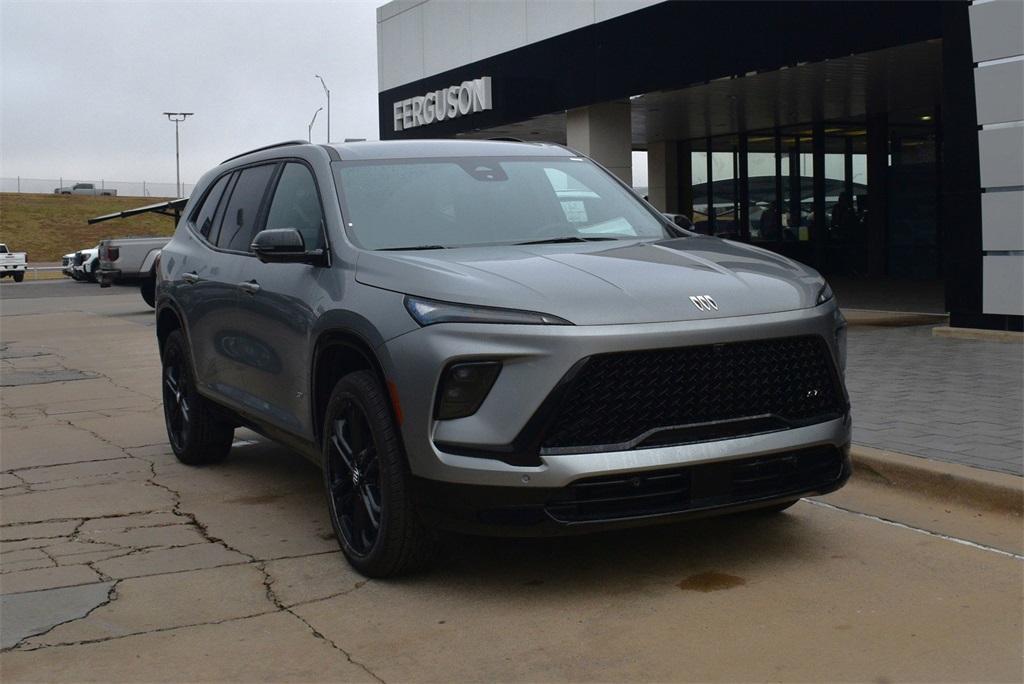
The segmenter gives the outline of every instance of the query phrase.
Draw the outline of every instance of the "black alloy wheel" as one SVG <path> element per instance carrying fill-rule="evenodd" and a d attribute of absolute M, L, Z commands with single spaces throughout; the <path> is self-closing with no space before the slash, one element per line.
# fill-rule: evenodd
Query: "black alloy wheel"
<path fill-rule="evenodd" d="M 168 436 L 172 446 L 175 451 L 183 450 L 188 442 L 190 426 L 189 385 L 188 375 L 184 366 L 184 360 L 180 354 L 173 354 L 174 358 L 168 359 L 165 363 L 163 374 L 163 403 Z"/>
<path fill-rule="evenodd" d="M 174 330 L 168 336 L 161 349 L 162 365 L 162 393 L 165 421 L 169 442 L 174 453 L 181 462 L 191 465 L 202 465 L 221 461 L 229 454 L 233 440 L 234 426 L 215 411 L 213 406 L 197 392 L 191 365 L 191 359 L 182 330 Z"/>
<path fill-rule="evenodd" d="M 377 578 L 390 577 L 415 571 L 429 564 L 437 548 L 437 537 L 434 531 L 423 524 L 413 499 L 412 478 L 388 392 L 374 372 L 363 370 L 346 375 L 337 382 L 328 401 L 324 414 L 321 450 L 324 484 L 332 526 L 342 551 L 350 565 L 364 576 Z"/>
<path fill-rule="evenodd" d="M 382 507 L 380 472 L 378 453 L 367 418 L 361 407 L 350 398 L 345 398 L 339 405 L 337 414 L 328 427 L 330 433 L 326 466 L 330 504 L 345 544 L 354 555 L 364 557 L 371 551 L 379 536 L 381 527 Z"/>

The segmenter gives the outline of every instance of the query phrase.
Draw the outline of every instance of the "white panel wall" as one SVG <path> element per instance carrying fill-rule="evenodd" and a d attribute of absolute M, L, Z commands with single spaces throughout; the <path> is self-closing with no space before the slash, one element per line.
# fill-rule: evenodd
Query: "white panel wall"
<path fill-rule="evenodd" d="M 978 122 L 983 128 L 978 132 L 980 175 L 982 189 L 983 313 L 1024 315 L 1024 187 L 1024 63 L 1024 3 L 1020 0 L 992 0 L 972 4 L 969 10 L 972 43 Z M 1010 60 L 988 65 L 992 60 Z"/>
<path fill-rule="evenodd" d="M 1024 4 L 1019 0 L 990 0 L 992 1 L 972 4 L 969 11 L 972 38 L 973 58 L 976 63 L 1024 54 Z"/>
<path fill-rule="evenodd" d="M 395 0 L 377 9 L 378 55 L 378 84 L 381 91 L 433 75 L 652 5 L 666 0 Z"/>
<path fill-rule="evenodd" d="M 1024 127 L 1015 126 L 1000 128 L 983 128 L 979 133 L 979 149 L 981 169 L 981 184 L 983 188 L 1017 186 L 1024 185 Z"/>
<path fill-rule="evenodd" d="M 982 195 L 983 251 L 1024 251 L 1024 226 L 1021 221 L 1024 216 L 1024 193 L 1019 189 L 1009 191 L 987 192 Z"/>
<path fill-rule="evenodd" d="M 424 75 L 439 73 L 460 64 L 473 62 L 471 40 L 450 40 L 452 35 L 469 36 L 472 29 L 470 12 L 462 0 L 434 0 L 423 5 L 423 13 Z"/>
<path fill-rule="evenodd" d="M 984 313 L 995 314 L 1024 315 L 1024 304 L 1022 304 L 1022 292 L 1024 292 L 1024 259 L 1020 255 L 986 254 L 983 260 L 983 269 Z"/>
<path fill-rule="evenodd" d="M 380 37 L 378 55 L 379 84 L 389 83 L 398 84 L 424 78 L 423 43 L 423 3 L 418 3 L 378 24 L 378 33 Z M 378 9 L 378 16 L 381 10 L 391 6 Z"/>
<path fill-rule="evenodd" d="M 594 23 L 595 11 L 593 0 L 562 0 L 555 2 L 548 0 L 526 0 L 527 33 L 527 43 L 534 43 Z"/>
<path fill-rule="evenodd" d="M 978 123 L 982 125 L 1024 120 L 1024 60 L 1015 61 L 981 66 L 975 70 L 975 82 Z"/>
<path fill-rule="evenodd" d="M 486 2 L 468 2 L 471 25 L 471 30 L 469 36 L 472 48 L 470 61 L 474 61 L 505 52 L 526 44 L 526 0 L 490 0 Z"/>

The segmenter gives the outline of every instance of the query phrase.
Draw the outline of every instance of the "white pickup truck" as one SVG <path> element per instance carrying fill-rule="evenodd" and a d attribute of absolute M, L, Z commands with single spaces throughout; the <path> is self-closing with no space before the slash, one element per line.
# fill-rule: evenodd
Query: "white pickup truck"
<path fill-rule="evenodd" d="M 7 277 L 12 277 L 15 282 L 21 282 L 24 278 L 27 268 L 27 254 L 24 252 L 11 252 L 5 244 L 0 243 L 0 278 Z"/>
<path fill-rule="evenodd" d="M 114 284 L 138 283 L 143 298 L 151 307 L 155 304 L 155 278 L 154 265 L 161 250 L 169 241 L 170 237 L 141 237 L 139 238 L 126 238 L 104 239 L 99 244 L 99 262 L 98 279 L 101 287 L 108 287 Z"/>
<path fill-rule="evenodd" d="M 54 194 L 69 195 L 88 195 L 117 196 L 117 189 L 97 188 L 94 183 L 77 183 L 71 186 L 54 188 Z"/>

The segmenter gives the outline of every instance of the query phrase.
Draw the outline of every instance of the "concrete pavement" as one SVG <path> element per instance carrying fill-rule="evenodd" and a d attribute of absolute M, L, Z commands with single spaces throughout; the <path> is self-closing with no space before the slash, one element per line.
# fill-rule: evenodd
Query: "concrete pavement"
<path fill-rule="evenodd" d="M 541 681 L 564 680 L 1019 681 L 1024 677 L 1021 610 L 1024 573 L 1021 517 L 918 497 L 863 477 L 825 500 L 803 502 L 775 518 L 750 515 L 573 539 L 531 540 L 452 539 L 433 572 L 396 581 L 367 581 L 348 569 L 333 540 L 316 468 L 282 448 L 239 430 L 233 455 L 222 465 L 195 469 L 178 464 L 166 445 L 159 396 L 159 369 L 150 310 L 128 289 L 96 300 L 81 296 L 3 300 L 0 334 L 2 376 L 53 380 L 2 387 L 0 426 L 0 601 L 0 671 L 5 681 Z M 83 377 L 57 380 L 70 371 Z"/>

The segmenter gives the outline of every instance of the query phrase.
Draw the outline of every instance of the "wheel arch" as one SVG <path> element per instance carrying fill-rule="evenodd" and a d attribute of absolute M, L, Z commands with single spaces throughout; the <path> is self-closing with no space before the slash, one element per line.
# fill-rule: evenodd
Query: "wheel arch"
<path fill-rule="evenodd" d="M 168 336 L 175 330 L 181 330 L 186 339 L 186 345 L 190 350 L 190 345 L 188 345 L 188 335 L 184 318 L 173 304 L 166 302 L 158 306 L 156 316 L 156 332 L 158 343 L 158 347 L 162 356 L 164 345 Z"/>
<path fill-rule="evenodd" d="M 392 418 L 396 420 L 396 426 L 400 424 L 396 413 L 395 398 L 383 363 L 368 340 L 363 335 L 350 328 L 338 327 L 322 331 L 315 342 L 310 375 L 310 403 L 314 436 L 319 445 L 322 435 L 324 413 L 333 388 L 340 379 L 350 373 L 367 369 L 372 372 L 389 395 Z"/>

